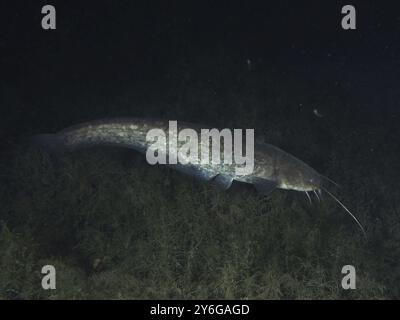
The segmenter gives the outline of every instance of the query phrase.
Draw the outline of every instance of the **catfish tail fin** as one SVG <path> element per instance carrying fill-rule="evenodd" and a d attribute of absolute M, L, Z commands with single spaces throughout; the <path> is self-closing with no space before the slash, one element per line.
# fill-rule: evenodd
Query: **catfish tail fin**
<path fill-rule="evenodd" d="M 31 139 L 32 144 L 36 145 L 36 146 L 52 155 L 60 155 L 66 151 L 66 149 L 63 140 L 56 134 L 37 134 L 39 135 L 34 135 Z"/>

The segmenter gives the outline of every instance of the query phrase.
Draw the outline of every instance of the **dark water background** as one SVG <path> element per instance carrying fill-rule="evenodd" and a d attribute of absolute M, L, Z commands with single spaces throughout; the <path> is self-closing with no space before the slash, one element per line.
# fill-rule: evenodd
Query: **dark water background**
<path fill-rule="evenodd" d="M 0 2 L 0 138 L 1 253 L 0 298 L 386 298 L 399 298 L 400 219 L 398 180 L 400 174 L 399 149 L 400 12 L 392 2 L 352 1 L 357 11 L 357 30 L 345 31 L 340 26 L 342 1 L 285 1 L 273 2 L 189 1 L 136 2 L 130 1 L 52 1 L 57 11 L 57 31 L 43 31 L 40 26 L 42 1 L 4 1 Z M 221 193 L 163 168 L 150 168 L 140 156 L 119 150 L 92 150 L 68 156 L 57 166 L 45 155 L 29 147 L 28 140 L 32 134 L 56 131 L 73 124 L 89 120 L 116 116 L 153 117 L 210 124 L 217 127 L 254 128 L 259 137 L 288 151 L 339 183 L 341 187 L 336 191 L 367 228 L 368 240 L 364 241 L 352 221 L 329 198 L 309 207 L 303 194 L 280 191 L 267 200 L 246 189 Z M 41 265 L 55 264 L 59 274 L 59 290 L 49 293 L 39 287 Z M 358 289 L 350 292 L 340 289 L 341 266 L 353 263 L 358 271 Z"/>

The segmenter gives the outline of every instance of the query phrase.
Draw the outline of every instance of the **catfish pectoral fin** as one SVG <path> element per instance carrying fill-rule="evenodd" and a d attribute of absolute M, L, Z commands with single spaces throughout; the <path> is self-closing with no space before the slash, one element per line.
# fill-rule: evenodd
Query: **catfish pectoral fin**
<path fill-rule="evenodd" d="M 268 195 L 274 191 L 277 187 L 278 185 L 276 181 L 267 180 L 267 179 L 258 178 L 254 178 L 254 179 L 252 182 L 258 192 L 263 195 Z"/>
<path fill-rule="evenodd" d="M 216 186 L 218 189 L 225 190 L 229 189 L 232 184 L 233 180 L 233 178 L 229 176 L 221 174 L 219 174 L 215 176 L 216 177 L 212 180 L 212 184 Z"/>

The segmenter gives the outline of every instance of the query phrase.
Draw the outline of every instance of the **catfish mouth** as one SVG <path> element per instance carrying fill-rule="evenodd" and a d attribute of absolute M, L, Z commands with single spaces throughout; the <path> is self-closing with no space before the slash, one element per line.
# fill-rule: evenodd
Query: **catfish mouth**
<path fill-rule="evenodd" d="M 320 189 L 316 187 L 311 186 L 293 185 L 288 184 L 283 182 L 282 181 L 279 185 L 279 186 L 281 189 L 292 190 L 302 192 L 307 192 L 320 191 Z"/>
<path fill-rule="evenodd" d="M 296 183 L 292 183 L 288 181 L 280 181 L 279 186 L 282 189 L 292 190 L 302 192 L 317 192 L 321 193 L 321 180 L 318 178 L 312 178 L 305 181 L 303 181 Z"/>

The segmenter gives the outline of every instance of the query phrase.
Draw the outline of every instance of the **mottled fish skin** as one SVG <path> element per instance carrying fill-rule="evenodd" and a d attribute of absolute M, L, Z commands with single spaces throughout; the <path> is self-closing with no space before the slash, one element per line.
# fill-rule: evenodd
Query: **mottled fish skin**
<path fill-rule="evenodd" d="M 316 171 L 300 160 L 280 149 L 269 144 L 256 142 L 254 148 L 254 171 L 250 174 L 238 176 L 235 172 L 236 164 L 211 164 L 195 163 L 171 166 L 176 169 L 195 176 L 203 180 L 210 180 L 218 176 L 224 176 L 225 188 L 229 188 L 230 184 L 233 180 L 254 184 L 272 183 L 277 188 L 301 191 L 310 191 L 319 189 L 321 182 L 320 176 Z M 69 127 L 55 134 L 65 149 L 72 150 L 93 146 L 117 146 L 135 149 L 144 153 L 153 142 L 145 140 L 150 129 L 161 129 L 168 134 L 169 126 L 169 121 L 165 120 L 134 118 L 116 118 L 88 122 Z M 211 129 L 213 128 L 192 123 L 178 122 L 178 131 L 188 128 L 195 130 L 200 138 L 201 129 Z M 202 145 L 199 138 L 199 155 Z M 182 141 L 178 146 L 178 150 L 183 143 Z"/>
<path fill-rule="evenodd" d="M 66 148 L 73 149 L 77 149 L 82 147 L 86 147 L 102 145 L 111 145 L 132 148 L 141 151 L 146 150 L 150 143 L 146 141 L 146 135 L 149 130 L 156 128 L 168 128 L 168 122 L 155 120 L 147 121 L 144 119 L 113 119 L 99 120 L 82 123 L 74 126 L 69 127 L 57 133 L 57 135 L 64 143 Z"/>

